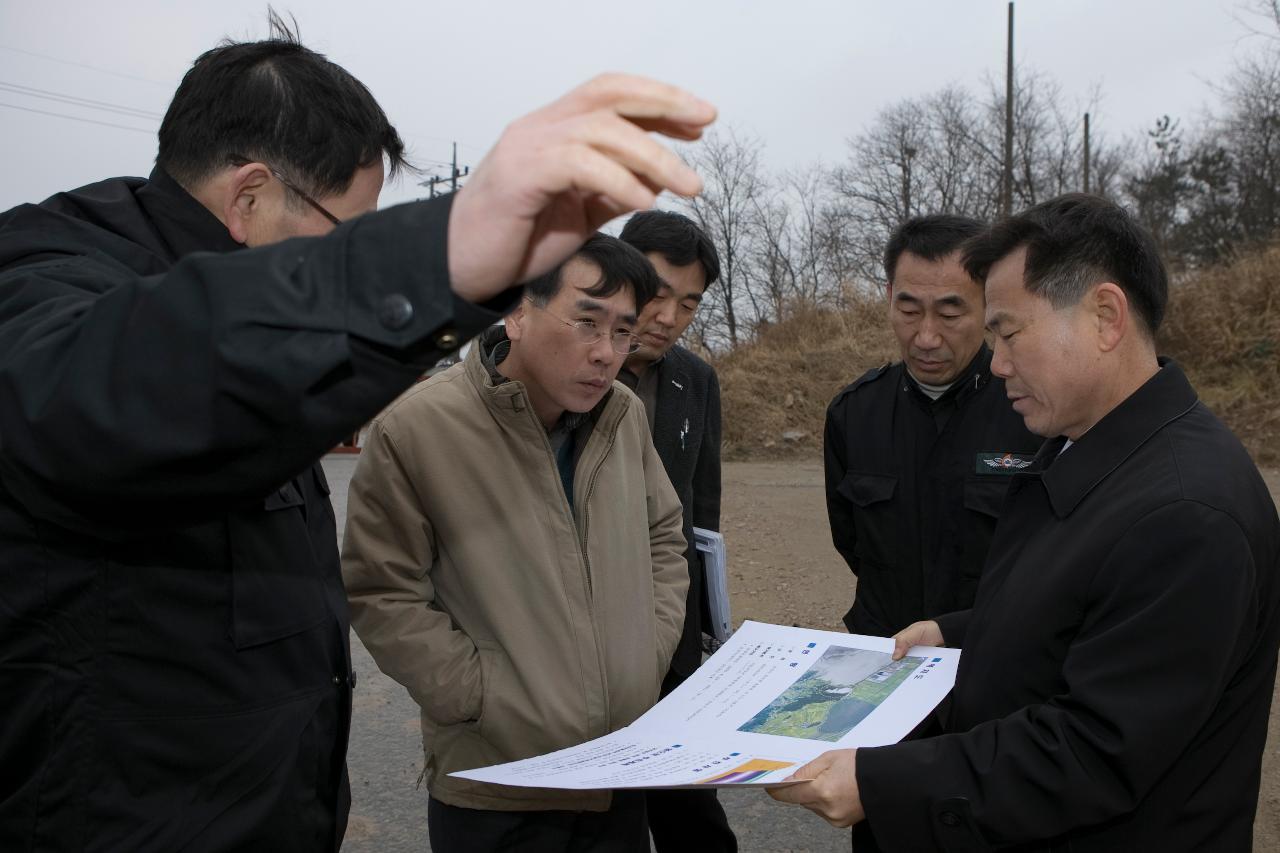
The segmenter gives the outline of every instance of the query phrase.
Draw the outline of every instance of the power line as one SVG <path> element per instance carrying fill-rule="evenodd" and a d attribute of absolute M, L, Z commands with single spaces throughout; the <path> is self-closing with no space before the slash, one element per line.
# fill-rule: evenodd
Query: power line
<path fill-rule="evenodd" d="M 155 130 L 106 122 L 49 111 L 42 110 L 5 103 L 0 102 L 0 107 L 5 107 L 43 115 L 56 117 L 98 125 L 134 131 L 154 136 Z"/>
<path fill-rule="evenodd" d="M 465 141 L 456 141 L 446 138 L 418 132 L 410 128 L 401 127 L 400 131 L 403 136 L 418 139 L 430 140 L 436 142 L 448 142 L 454 145 L 473 150 L 483 154 L 487 149 L 486 147 L 469 143 Z M 449 163 L 442 163 L 442 165 L 449 165 Z"/>
<path fill-rule="evenodd" d="M 54 56 L 0 44 L 1 49 L 71 66 L 79 67 L 100 73 L 166 87 L 170 84 L 148 78 L 115 71 L 96 66 L 64 59 Z"/>
<path fill-rule="evenodd" d="M 0 89 L 27 96 L 116 113 L 132 117 L 147 118 L 158 120 L 163 117 L 161 113 L 154 112 L 87 98 L 0 81 Z"/>
<path fill-rule="evenodd" d="M 437 193 L 436 186 L 446 183 L 450 184 L 450 192 L 457 192 L 459 179 L 468 176 L 471 166 L 464 166 L 460 171 L 457 161 L 457 143 L 453 144 L 453 157 L 450 165 L 450 173 L 449 177 L 431 176 L 418 185 L 428 187 L 431 197 L 435 198 Z"/>

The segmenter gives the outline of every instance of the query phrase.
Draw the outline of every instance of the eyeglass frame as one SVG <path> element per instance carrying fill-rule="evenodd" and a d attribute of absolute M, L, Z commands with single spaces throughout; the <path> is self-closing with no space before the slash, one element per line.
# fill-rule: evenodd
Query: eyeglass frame
<path fill-rule="evenodd" d="M 544 306 L 539 304 L 530 297 L 524 297 L 526 302 L 567 326 L 574 328 L 580 342 L 588 346 L 593 345 L 607 335 L 594 320 L 569 321 L 559 316 Z M 613 352 L 619 355 L 631 355 L 638 351 L 640 346 L 640 339 L 632 332 L 624 332 L 620 331 L 607 334 L 610 340 L 610 347 Z M 615 337 L 619 334 L 626 334 L 629 340 L 628 347 L 625 351 L 616 349 Z M 583 337 L 583 329 L 588 323 L 597 329 L 595 336 L 590 339 Z"/>
<path fill-rule="evenodd" d="M 275 167 L 269 164 L 263 163 L 271 175 L 277 179 L 281 184 L 294 193 L 336 226 L 342 225 L 343 220 L 333 214 L 315 199 L 300 188 Z M 262 162 L 251 160 L 241 155 L 231 155 L 230 160 L 233 166 L 241 167 L 253 162 Z"/>

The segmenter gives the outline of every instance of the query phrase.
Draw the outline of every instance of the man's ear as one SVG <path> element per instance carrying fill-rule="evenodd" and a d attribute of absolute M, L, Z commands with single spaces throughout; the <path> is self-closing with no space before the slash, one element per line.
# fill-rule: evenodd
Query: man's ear
<path fill-rule="evenodd" d="M 262 212 L 264 205 L 264 191 L 271 181 L 270 171 L 265 164 L 254 162 L 238 167 L 225 186 L 222 202 L 223 219 L 232 238 L 242 244 L 247 242 L 253 224 Z"/>
<path fill-rule="evenodd" d="M 1110 352 L 1118 346 L 1128 332 L 1130 313 L 1127 297 L 1122 288 L 1111 282 L 1104 282 L 1094 286 L 1091 297 L 1097 324 L 1099 348 L 1105 352 Z"/>
<path fill-rule="evenodd" d="M 508 339 L 512 341 L 518 341 L 523 337 L 524 325 L 526 318 L 526 301 L 522 298 L 517 305 L 505 319 L 505 326 Z"/>

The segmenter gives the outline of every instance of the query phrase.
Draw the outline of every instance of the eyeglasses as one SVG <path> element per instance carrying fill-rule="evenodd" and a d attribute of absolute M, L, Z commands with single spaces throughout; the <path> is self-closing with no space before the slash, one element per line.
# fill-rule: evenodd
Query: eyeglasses
<path fill-rule="evenodd" d="M 265 163 L 271 175 L 289 190 L 294 193 L 336 226 L 342 224 L 342 220 L 333 214 L 308 194 L 287 178 L 276 168 Z M 232 155 L 231 163 L 238 167 L 246 165 L 251 162 L 256 162 L 239 155 Z"/>
<path fill-rule="evenodd" d="M 525 298 L 529 304 L 564 324 L 574 329 L 577 338 L 582 344 L 591 345 L 599 341 L 606 333 L 602 331 L 594 320 L 582 320 L 574 322 L 562 318 L 530 299 Z M 629 355 L 634 353 L 639 349 L 640 343 L 637 337 L 631 332 L 619 329 L 609 335 L 611 348 L 616 353 L 623 355 Z"/>

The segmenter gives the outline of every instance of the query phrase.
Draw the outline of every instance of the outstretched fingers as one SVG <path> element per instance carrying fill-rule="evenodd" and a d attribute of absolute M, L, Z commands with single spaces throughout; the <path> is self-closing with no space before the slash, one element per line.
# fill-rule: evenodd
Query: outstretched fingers
<path fill-rule="evenodd" d="M 717 110 L 711 104 L 678 87 L 648 78 L 618 73 L 605 73 L 594 78 L 545 108 L 550 116 L 565 117 L 605 109 L 633 122 L 666 123 L 682 133 L 682 138 L 715 120 Z"/>

